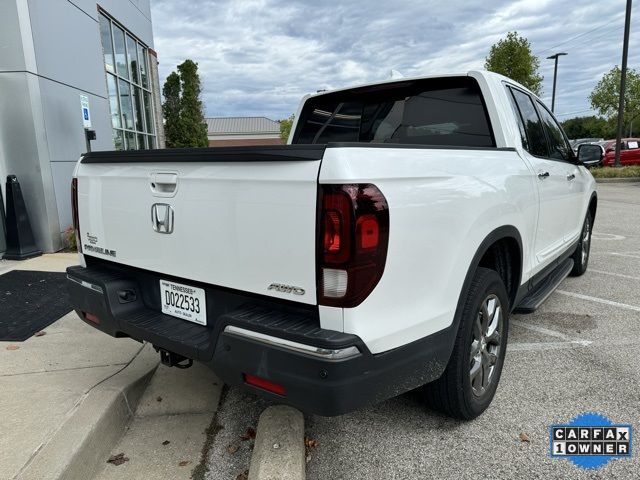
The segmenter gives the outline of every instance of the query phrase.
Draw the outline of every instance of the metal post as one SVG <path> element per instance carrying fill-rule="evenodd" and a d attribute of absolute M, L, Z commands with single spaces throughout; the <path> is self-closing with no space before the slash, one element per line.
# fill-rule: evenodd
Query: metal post
<path fill-rule="evenodd" d="M 558 61 L 558 57 L 556 54 L 555 58 L 554 73 L 553 83 L 552 100 L 552 112 L 555 112 L 555 97 L 556 93 L 557 73 Z"/>
<path fill-rule="evenodd" d="M 84 130 L 86 146 L 86 151 L 87 153 L 91 152 L 91 146 L 90 141 L 89 130 L 90 129 L 86 128 Z"/>
<path fill-rule="evenodd" d="M 568 54 L 564 52 L 560 52 L 546 58 L 549 59 L 555 59 L 554 74 L 553 84 L 552 97 L 552 104 L 551 109 L 553 113 L 555 110 L 556 82 L 557 82 L 558 57 L 563 55 L 567 55 Z"/>
<path fill-rule="evenodd" d="M 621 140 L 622 136 L 624 116 L 624 101 L 626 85 L 626 76 L 630 27 L 632 0 L 627 0 L 626 8 L 625 23 L 623 46 L 622 63 L 621 72 L 619 105 L 616 144 L 615 149 L 615 158 L 614 167 L 621 167 L 620 160 Z"/>
<path fill-rule="evenodd" d="M 6 252 L 6 220 L 5 213 L 4 200 L 1 185 L 0 188 L 0 254 Z"/>

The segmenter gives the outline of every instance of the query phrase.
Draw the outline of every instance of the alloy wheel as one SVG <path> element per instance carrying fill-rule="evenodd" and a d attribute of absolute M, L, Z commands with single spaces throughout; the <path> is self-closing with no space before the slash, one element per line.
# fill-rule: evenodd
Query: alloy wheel
<path fill-rule="evenodd" d="M 590 221 L 588 216 L 584 224 L 582 235 L 582 242 L 581 259 L 582 265 L 585 265 L 588 259 L 590 244 Z"/>
<path fill-rule="evenodd" d="M 473 325 L 473 337 L 470 352 L 470 369 L 469 373 L 471 386 L 474 394 L 479 397 L 488 389 L 493 380 L 497 362 L 501 353 L 503 325 L 504 325 L 502 305 L 498 297 L 490 293 L 481 304 Z"/>

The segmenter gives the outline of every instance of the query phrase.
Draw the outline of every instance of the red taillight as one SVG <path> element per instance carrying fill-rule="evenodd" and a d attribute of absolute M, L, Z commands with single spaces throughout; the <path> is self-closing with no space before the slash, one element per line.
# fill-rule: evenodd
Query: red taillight
<path fill-rule="evenodd" d="M 379 238 L 379 226 L 377 218 L 373 215 L 364 215 L 358 219 L 356 234 L 358 241 L 358 248 L 363 250 L 375 248 L 378 246 Z"/>
<path fill-rule="evenodd" d="M 350 197 L 344 192 L 336 191 L 334 192 L 328 192 L 322 197 L 323 220 L 323 233 L 322 231 L 324 259 L 328 263 L 344 263 L 348 258 L 351 238 L 352 210 L 352 203 Z"/>
<path fill-rule="evenodd" d="M 91 322 L 99 325 L 101 323 L 99 317 L 91 313 L 87 312 L 83 312 L 84 319 Z"/>
<path fill-rule="evenodd" d="M 325 252 L 336 253 L 340 252 L 341 242 L 341 224 L 340 215 L 334 211 L 330 211 L 325 214 L 324 235 L 324 248 Z"/>
<path fill-rule="evenodd" d="M 361 303 L 373 290 L 381 278 L 386 260 L 389 231 L 389 210 L 385 197 L 375 185 L 367 184 L 348 184 L 344 185 L 320 185 L 320 198 L 318 254 L 319 259 L 318 276 L 318 296 L 320 304 L 329 306 L 354 307 Z"/>
<path fill-rule="evenodd" d="M 82 254 L 82 248 L 80 238 L 79 216 L 78 211 L 78 179 L 74 177 L 72 180 L 71 190 L 72 196 L 71 200 L 72 202 L 72 210 L 73 226 L 75 233 L 77 248 L 78 252 Z"/>
<path fill-rule="evenodd" d="M 265 390 L 278 395 L 285 396 L 285 390 L 284 386 L 277 384 L 263 378 L 248 374 L 244 373 L 243 376 L 245 383 Z"/>

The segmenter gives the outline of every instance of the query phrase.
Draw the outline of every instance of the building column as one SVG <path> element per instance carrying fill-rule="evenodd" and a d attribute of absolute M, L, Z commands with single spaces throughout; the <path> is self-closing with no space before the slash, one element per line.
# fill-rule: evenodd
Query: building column
<path fill-rule="evenodd" d="M 161 94 L 159 81 L 157 53 L 153 49 L 148 49 L 149 54 L 150 74 L 152 84 L 153 100 L 153 107 L 155 120 L 156 136 L 157 144 L 158 148 L 165 148 L 166 146 L 163 120 Z"/>
<path fill-rule="evenodd" d="M 0 2 L 0 37 L 5 45 L 16 46 L 0 52 L 3 56 L 2 60 L 15 66 L 8 71 L 0 72 L 0 181 L 2 193 L 6 199 L 6 175 L 16 175 L 20 184 L 36 242 L 38 248 L 45 252 L 55 252 L 63 247 L 59 221 L 43 112 L 40 80 L 38 76 L 29 12 L 29 4 L 25 1 Z M 0 242 L 0 249 L 6 249 L 4 237 Z"/>

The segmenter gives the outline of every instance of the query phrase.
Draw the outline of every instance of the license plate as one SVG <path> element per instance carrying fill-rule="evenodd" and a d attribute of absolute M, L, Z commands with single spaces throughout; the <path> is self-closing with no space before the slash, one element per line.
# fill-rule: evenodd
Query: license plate
<path fill-rule="evenodd" d="M 206 325 L 206 301 L 205 290 L 203 289 L 164 280 L 160 280 L 160 284 L 162 308 L 163 313 L 195 323 L 202 325 Z"/>

